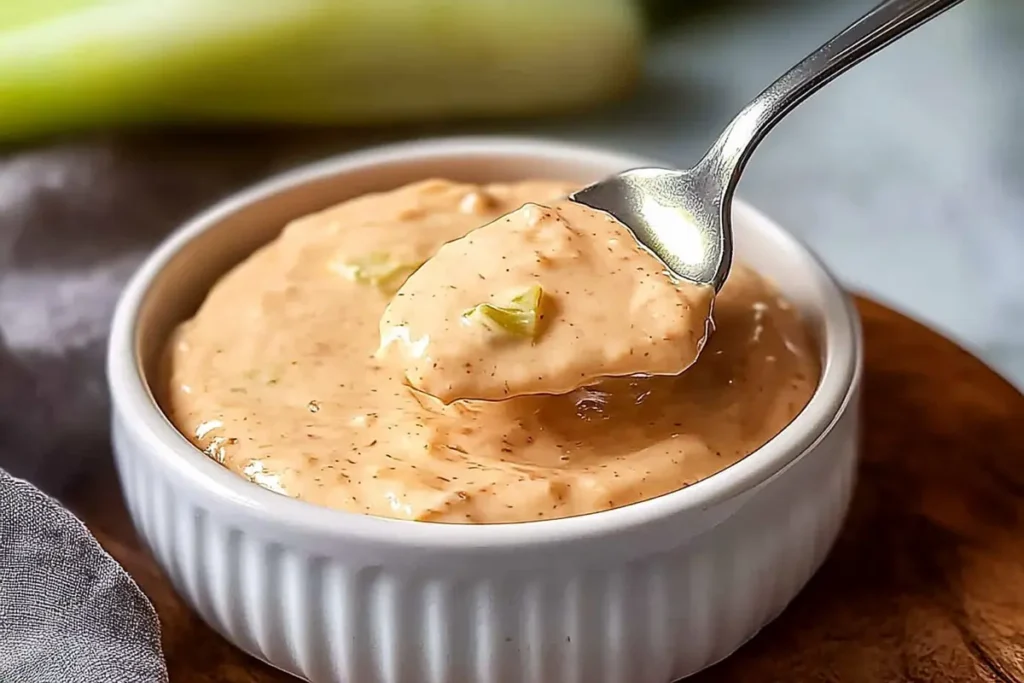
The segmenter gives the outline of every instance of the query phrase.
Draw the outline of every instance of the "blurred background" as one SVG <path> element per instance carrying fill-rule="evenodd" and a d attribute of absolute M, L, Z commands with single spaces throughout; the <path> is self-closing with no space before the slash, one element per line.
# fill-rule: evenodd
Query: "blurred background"
<path fill-rule="evenodd" d="M 175 225 L 206 204 L 265 175 L 314 158 L 388 141 L 451 133 L 514 133 L 550 136 L 629 150 L 681 165 L 694 162 L 739 108 L 784 70 L 876 3 L 870 0 L 474 0 L 37 0 L 0 3 L 0 465 L 46 483 L 57 483 L 75 468 L 47 466 L 53 453 L 73 453 L 80 462 L 108 451 L 102 357 L 109 318 L 118 289 L 147 251 Z M 969 0 L 845 75 L 790 116 L 758 149 L 741 185 L 740 194 L 811 244 L 849 286 L 920 318 L 974 351 L 1019 386 L 1024 386 L 1024 4 L 1018 0 Z"/>

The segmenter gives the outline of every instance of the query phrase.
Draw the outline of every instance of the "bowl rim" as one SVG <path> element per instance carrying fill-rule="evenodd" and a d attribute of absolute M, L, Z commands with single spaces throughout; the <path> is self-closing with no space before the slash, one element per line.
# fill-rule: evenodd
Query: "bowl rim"
<path fill-rule="evenodd" d="M 609 149 L 532 137 L 502 136 L 465 136 L 392 143 L 338 155 L 282 172 L 223 199 L 174 230 L 141 264 L 124 289 L 116 305 L 108 346 L 107 371 L 115 420 L 167 468 L 189 485 L 189 492 L 220 514 L 257 520 L 267 525 L 351 540 L 359 539 L 385 545 L 460 548 L 492 548 L 568 542 L 629 532 L 656 521 L 683 514 L 697 514 L 763 485 L 811 451 L 826 437 L 855 398 L 863 365 L 860 321 L 852 300 L 820 259 L 799 240 L 742 200 L 734 200 L 734 209 L 798 253 L 826 295 L 826 310 L 821 312 L 826 332 L 825 362 L 819 384 L 807 405 L 777 436 L 738 462 L 688 487 L 624 506 L 566 518 L 493 524 L 459 524 L 392 519 L 324 507 L 278 494 L 252 483 L 207 457 L 175 428 L 157 404 L 143 370 L 139 350 L 139 314 L 154 281 L 171 260 L 194 239 L 245 206 L 312 181 L 381 164 L 462 155 L 571 160 L 597 167 L 670 166 L 651 159 Z M 132 453 L 126 457 L 142 457 L 146 454 Z"/>

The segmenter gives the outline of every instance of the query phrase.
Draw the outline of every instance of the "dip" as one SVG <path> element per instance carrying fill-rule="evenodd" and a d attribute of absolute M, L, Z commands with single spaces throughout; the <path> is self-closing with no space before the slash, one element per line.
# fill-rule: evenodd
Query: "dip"
<path fill-rule="evenodd" d="M 818 352 L 797 313 L 765 280 L 739 263 L 714 301 L 714 331 L 703 348 L 683 346 L 672 361 L 685 369 L 688 355 L 700 350 L 700 358 L 680 375 L 611 378 L 558 395 L 525 395 L 498 401 L 441 401 L 408 387 L 408 368 L 378 354 L 382 314 L 410 275 L 444 245 L 531 202 L 555 209 L 573 185 L 546 181 L 479 186 L 430 179 L 385 193 L 367 195 L 290 223 L 280 237 L 228 273 L 212 290 L 195 317 L 178 327 L 168 345 L 161 403 L 176 428 L 212 458 L 263 487 L 316 504 L 372 515 L 439 522 L 492 523 L 549 519 L 610 509 L 677 490 L 726 468 L 770 440 L 804 408 L 815 388 L 820 374 Z M 613 346 L 615 318 L 606 317 L 602 328 L 587 331 L 601 355 Z M 528 361 L 557 364 L 558 373 L 571 365 L 556 355 L 574 352 L 560 345 Z M 597 270 L 575 275 L 579 288 L 609 273 Z M 612 372 L 582 362 L 585 380 Z M 658 319 L 647 322 L 675 331 L 678 321 Z M 514 367 L 514 345 L 502 361 L 502 367 Z M 701 319 L 697 304 L 687 326 Z M 451 356 L 482 348 L 469 345 Z M 477 270 L 496 267 L 481 261 Z"/>

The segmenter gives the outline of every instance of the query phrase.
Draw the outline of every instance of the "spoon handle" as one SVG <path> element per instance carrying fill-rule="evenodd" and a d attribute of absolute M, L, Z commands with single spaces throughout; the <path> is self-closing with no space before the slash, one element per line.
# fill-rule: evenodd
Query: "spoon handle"
<path fill-rule="evenodd" d="M 885 0 L 800 62 L 761 93 L 733 120 L 700 163 L 713 165 L 724 184 L 729 195 L 753 150 L 771 128 L 796 106 L 839 75 L 902 36 L 963 0 Z"/>

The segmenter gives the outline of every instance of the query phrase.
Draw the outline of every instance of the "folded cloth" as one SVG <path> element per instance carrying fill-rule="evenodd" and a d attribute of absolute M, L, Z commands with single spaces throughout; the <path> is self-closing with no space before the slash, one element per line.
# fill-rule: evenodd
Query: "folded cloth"
<path fill-rule="evenodd" d="M 29 484 L 0 470 L 0 680 L 4 683 L 162 683 L 168 679 L 160 645 L 159 621 L 151 604 L 126 572 L 103 550 L 81 522 L 48 496 Z"/>

